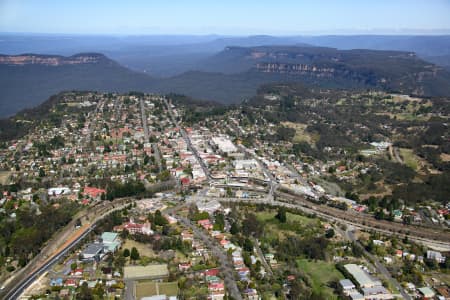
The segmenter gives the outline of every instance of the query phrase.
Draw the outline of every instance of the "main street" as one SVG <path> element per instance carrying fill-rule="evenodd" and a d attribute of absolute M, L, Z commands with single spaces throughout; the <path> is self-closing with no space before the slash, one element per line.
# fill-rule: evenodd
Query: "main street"
<path fill-rule="evenodd" d="M 184 128 L 182 128 L 176 120 L 173 113 L 172 109 L 166 98 L 162 98 L 166 106 L 173 124 L 175 125 L 177 129 L 180 133 L 185 141 L 187 145 L 189 150 L 193 153 L 200 165 L 208 180 L 212 179 L 208 168 L 201 157 L 200 156 L 197 150 L 192 144 L 190 139 Z"/>
<path fill-rule="evenodd" d="M 263 171 L 266 177 L 267 178 L 268 178 L 270 182 L 270 186 L 269 193 L 267 198 L 269 199 L 273 199 L 273 196 L 278 186 L 276 179 L 270 171 L 255 153 L 253 152 L 241 145 L 238 145 L 239 150 L 240 150 L 245 153 L 249 156 L 253 158 L 257 162 L 259 166 Z"/>
<path fill-rule="evenodd" d="M 144 99 L 140 99 L 140 107 L 142 124 L 144 131 L 144 138 L 145 142 L 150 142 L 150 135 L 148 127 L 147 115 L 145 107 Z M 155 159 L 160 171 L 162 171 L 161 156 L 158 147 L 156 143 L 151 143 L 152 148 Z"/>

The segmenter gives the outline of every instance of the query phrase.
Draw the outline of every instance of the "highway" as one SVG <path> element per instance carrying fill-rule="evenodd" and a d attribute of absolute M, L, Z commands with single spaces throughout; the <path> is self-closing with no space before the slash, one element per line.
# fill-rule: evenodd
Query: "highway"
<path fill-rule="evenodd" d="M 83 239 L 95 228 L 95 224 L 92 226 L 80 236 L 66 247 L 60 252 L 51 258 L 45 263 L 32 272 L 23 280 L 18 283 L 8 292 L 4 295 L 4 299 L 18 299 L 28 286 L 32 284 L 37 277 L 45 272 L 58 261 L 63 256 Z"/>
<path fill-rule="evenodd" d="M 39 275 L 44 272 L 64 255 L 95 228 L 95 224 L 106 216 L 114 211 L 122 209 L 131 203 L 132 198 L 121 198 L 111 202 L 103 202 L 107 205 L 98 205 L 94 207 L 80 217 L 90 221 L 89 225 L 81 234 L 73 231 L 74 226 L 78 218 L 72 221 L 54 237 L 49 242 L 49 244 L 10 281 L 5 285 L 4 289 L 0 293 L 0 299 L 17 299 L 20 295 L 33 281 Z M 72 241 L 70 241 L 74 234 L 80 234 Z M 66 245 L 63 243 L 71 242 Z"/>

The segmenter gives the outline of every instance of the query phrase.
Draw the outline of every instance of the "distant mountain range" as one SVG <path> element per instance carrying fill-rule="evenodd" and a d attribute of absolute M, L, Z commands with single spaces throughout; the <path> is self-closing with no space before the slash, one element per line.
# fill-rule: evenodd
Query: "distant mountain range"
<path fill-rule="evenodd" d="M 224 103 L 236 103 L 252 96 L 261 84 L 273 82 L 300 82 L 329 87 L 352 88 L 371 88 L 413 94 L 431 96 L 450 96 L 450 73 L 444 69 L 421 59 L 411 52 L 363 50 L 339 50 L 331 48 L 307 46 L 303 44 L 299 46 L 226 47 L 223 51 L 199 61 L 194 71 L 190 71 L 167 78 L 156 78 L 143 73 L 130 70 L 102 54 L 94 53 L 85 53 L 69 56 L 28 54 L 0 56 L 0 117 L 8 116 L 24 108 L 37 105 L 52 95 L 65 90 L 90 90 L 123 92 L 132 91 L 167 93 L 181 93 L 199 99 L 212 100 Z"/>
<path fill-rule="evenodd" d="M 233 36 L 207 35 L 202 36 L 188 35 L 101 36 L 26 34 L 0 34 L 0 53 L 12 55 L 26 53 L 48 54 L 49 53 L 68 56 L 78 53 L 93 52 L 102 53 L 126 67 L 158 77 L 169 77 L 181 74 L 185 72 L 199 69 L 205 59 L 216 54 L 229 46 L 250 47 L 270 45 L 286 45 L 303 46 L 307 44 L 317 46 L 336 48 L 340 50 L 361 49 L 406 51 L 415 53 L 422 59 L 450 69 L 450 35 L 330 35 L 308 36 L 274 36 L 266 35 L 244 36 L 237 37 Z"/>

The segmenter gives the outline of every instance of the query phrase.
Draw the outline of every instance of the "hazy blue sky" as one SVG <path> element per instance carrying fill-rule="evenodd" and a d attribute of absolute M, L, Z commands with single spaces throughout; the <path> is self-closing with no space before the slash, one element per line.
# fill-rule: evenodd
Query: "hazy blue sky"
<path fill-rule="evenodd" d="M 146 0 L 18 0 L 0 0 L 0 32 L 72 33 L 93 34 L 101 33 L 110 34 L 234 34 L 285 34 L 318 33 L 323 34 L 364 32 L 373 33 L 400 33 L 407 29 L 426 32 L 438 29 L 450 30 L 450 0 L 285 0 L 272 1 L 260 0 L 164 0 L 158 1 Z"/>

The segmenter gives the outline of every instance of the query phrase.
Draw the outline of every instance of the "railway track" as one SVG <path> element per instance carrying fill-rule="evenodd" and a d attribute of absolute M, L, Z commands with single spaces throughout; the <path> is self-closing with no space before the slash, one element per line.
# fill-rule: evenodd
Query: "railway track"
<path fill-rule="evenodd" d="M 299 196 L 295 196 L 285 193 L 277 192 L 278 197 L 286 200 L 290 203 L 300 205 L 313 210 L 315 214 L 320 214 L 325 217 L 332 217 L 338 220 L 342 220 L 352 225 L 369 230 L 373 230 L 385 233 L 396 234 L 402 236 L 408 236 L 417 240 L 427 241 L 431 241 L 437 244 L 440 243 L 448 247 L 450 244 L 450 232 L 446 230 L 441 230 L 412 225 L 408 225 L 381 220 L 377 220 L 367 215 L 354 213 L 319 204 L 313 203 Z"/>

